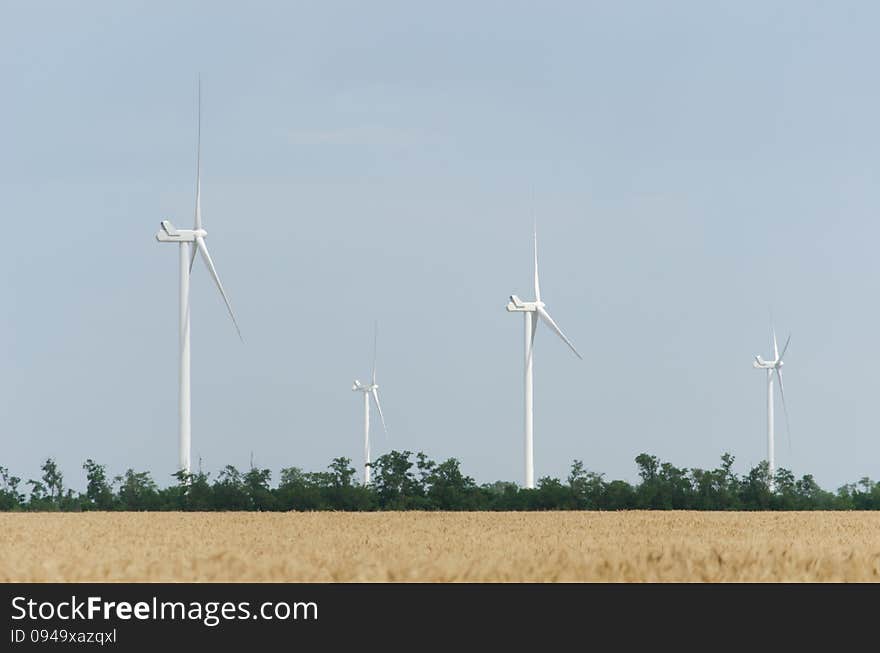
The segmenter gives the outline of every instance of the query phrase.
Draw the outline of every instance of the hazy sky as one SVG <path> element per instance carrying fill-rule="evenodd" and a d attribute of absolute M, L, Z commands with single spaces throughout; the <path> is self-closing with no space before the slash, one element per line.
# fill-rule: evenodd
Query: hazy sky
<path fill-rule="evenodd" d="M 456 3 L 228 3 L 3 3 L 0 13 L 0 296 L 2 464 L 28 479 L 47 455 L 57 457 L 71 485 L 83 487 L 81 462 L 91 456 L 115 472 L 149 469 L 163 486 L 177 465 L 177 248 L 154 241 L 161 218 L 189 227 L 194 207 L 197 74 L 203 77 L 203 213 L 209 246 L 242 328 L 242 345 L 202 264 L 193 277 L 193 459 L 214 473 L 223 465 L 281 467 L 321 470 L 337 455 L 362 463 L 362 405 L 350 383 L 369 374 L 374 319 L 379 321 L 379 379 L 391 440 L 374 430 L 376 455 L 392 447 L 457 458 L 477 481 L 522 480 L 522 317 L 503 310 L 509 293 L 531 298 L 531 222 L 538 217 L 543 300 L 586 359 L 581 362 L 545 328 L 538 332 L 535 356 L 535 475 L 565 476 L 573 457 L 613 478 L 636 479 L 635 456 L 645 450 L 682 466 L 715 467 L 723 450 L 734 453 L 740 473 L 766 457 L 765 377 L 750 366 L 754 353 L 766 354 L 770 311 L 782 336 L 794 333 L 785 368 L 792 444 L 789 449 L 779 405 L 777 463 L 832 489 L 865 475 L 880 477 L 877 284 L 880 199 L 877 3 L 697 2 Z"/>

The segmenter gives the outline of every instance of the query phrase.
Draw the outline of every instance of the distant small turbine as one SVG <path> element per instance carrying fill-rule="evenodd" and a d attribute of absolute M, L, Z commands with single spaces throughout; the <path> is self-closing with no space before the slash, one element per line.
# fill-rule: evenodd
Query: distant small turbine
<path fill-rule="evenodd" d="M 531 489 L 535 487 L 534 476 L 533 445 L 533 353 L 534 339 L 539 317 L 564 341 L 579 359 L 583 358 L 564 334 L 547 311 L 541 297 L 538 270 L 537 247 L 537 237 L 535 228 L 534 237 L 534 285 L 535 301 L 529 302 L 524 301 L 515 295 L 510 295 L 510 301 L 506 306 L 508 312 L 520 312 L 524 313 L 525 335 L 525 354 L 524 395 L 525 413 L 524 417 L 525 477 L 524 487 Z"/>
<path fill-rule="evenodd" d="M 371 464 L 370 433 L 370 397 L 374 402 L 387 438 L 387 428 L 379 399 L 378 390 L 379 386 L 376 381 L 377 324 L 374 331 L 374 352 L 371 381 L 368 385 L 356 379 L 353 383 L 352 391 L 358 391 L 363 393 L 364 409 L 364 486 L 371 484 Z"/>
<path fill-rule="evenodd" d="M 757 355 L 752 365 L 757 369 L 763 369 L 767 371 L 767 405 L 768 455 L 767 455 L 770 479 L 770 489 L 775 490 L 774 423 L 774 408 L 773 375 L 778 377 L 780 394 L 785 414 L 787 431 L 789 428 L 788 413 L 785 401 L 782 375 L 783 359 L 790 342 L 791 335 L 789 335 L 780 354 L 778 347 L 775 331 L 771 326 L 770 341 L 772 360 L 766 361 Z"/>

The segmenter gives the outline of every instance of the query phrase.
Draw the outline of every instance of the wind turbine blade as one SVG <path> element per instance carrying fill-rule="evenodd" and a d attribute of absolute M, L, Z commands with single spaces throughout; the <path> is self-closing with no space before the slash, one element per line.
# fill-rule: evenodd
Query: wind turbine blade
<path fill-rule="evenodd" d="M 775 330 L 771 326 L 772 344 L 774 357 L 774 361 L 779 361 L 779 353 L 776 335 Z"/>
<path fill-rule="evenodd" d="M 378 389 L 374 387 L 371 391 L 371 394 L 379 414 L 383 427 L 387 439 L 388 435 L 387 427 L 386 425 L 378 394 Z"/>
<path fill-rule="evenodd" d="M 548 313 L 543 307 L 538 306 L 537 311 L 540 316 L 547 324 L 571 349 L 579 359 L 583 360 L 583 358 L 568 338 L 564 334 Z"/>
<path fill-rule="evenodd" d="M 197 235 L 196 242 L 199 250 L 223 298 L 234 325 L 243 343 L 243 339 L 233 311 L 231 305 L 220 280 L 213 262 L 207 248 L 203 237 Z"/>
<path fill-rule="evenodd" d="M 779 356 L 779 360 L 781 361 L 783 357 L 784 357 L 790 342 L 791 337 L 791 333 L 787 339 L 783 348 L 782 351 Z"/>
<path fill-rule="evenodd" d="M 201 81 L 199 76 L 198 87 L 198 98 L 197 141 L 197 184 L 196 207 L 194 229 L 201 229 L 200 196 L 200 146 L 201 124 Z"/>
<path fill-rule="evenodd" d="M 775 371 L 779 382 L 779 389 L 785 416 L 787 436 L 788 438 L 789 449 L 791 449 L 791 438 L 789 420 L 789 416 L 785 399 L 783 382 L 781 370 L 777 367 Z"/>
<path fill-rule="evenodd" d="M 530 329 L 530 339 L 528 351 L 528 359 L 527 361 L 530 365 L 533 359 L 535 338 L 537 329 L 538 319 L 534 312 L 523 313 L 529 321 Z"/>
<path fill-rule="evenodd" d="M 197 149 L 197 182 L 194 229 L 198 230 L 202 229 L 200 195 L 200 138 L 201 130 L 200 126 L 201 122 L 201 81 L 199 75 L 198 88 L 198 92 Z M 196 251 L 194 247 L 191 254 L 190 267 L 190 273 L 193 267 L 196 256 Z"/>
<path fill-rule="evenodd" d="M 541 302 L 541 300 L 538 267 L 537 244 L 537 238 L 536 227 L 535 225 L 534 236 L 534 283 L 535 301 Z"/>
<path fill-rule="evenodd" d="M 372 384 L 375 385 L 376 383 L 376 373 L 377 351 L 377 342 L 378 324 L 377 320 L 374 324 L 374 353 L 372 369 Z"/>

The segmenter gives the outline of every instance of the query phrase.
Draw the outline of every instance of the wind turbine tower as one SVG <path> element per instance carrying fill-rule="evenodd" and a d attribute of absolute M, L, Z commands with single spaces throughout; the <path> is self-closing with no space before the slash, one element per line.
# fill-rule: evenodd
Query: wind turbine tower
<path fill-rule="evenodd" d="M 364 427 L 364 485 L 368 486 L 371 482 L 371 467 L 370 430 L 370 398 L 374 402 L 382 423 L 383 429 L 387 438 L 387 428 L 379 399 L 376 376 L 377 324 L 374 331 L 374 353 L 371 379 L 370 383 L 363 383 L 357 379 L 353 382 L 352 391 L 363 393 Z"/>
<path fill-rule="evenodd" d="M 759 355 L 754 357 L 753 368 L 766 370 L 767 376 L 767 445 L 768 449 L 767 458 L 769 468 L 770 484 L 771 491 L 775 490 L 775 482 L 774 415 L 774 401 L 773 380 L 774 374 L 778 380 L 780 394 L 786 418 L 786 426 L 788 430 L 788 413 L 785 401 L 782 373 L 783 359 L 789 345 L 791 336 L 789 335 L 781 352 L 779 350 L 775 331 L 771 326 L 770 337 L 770 343 L 772 360 L 766 361 Z"/>

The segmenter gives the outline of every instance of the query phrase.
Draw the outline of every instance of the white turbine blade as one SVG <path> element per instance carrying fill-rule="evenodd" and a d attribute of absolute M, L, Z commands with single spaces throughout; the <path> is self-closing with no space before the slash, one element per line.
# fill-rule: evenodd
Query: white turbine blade
<path fill-rule="evenodd" d="M 534 312 L 526 312 L 526 319 L 530 320 L 530 325 L 531 329 L 530 336 L 530 340 L 528 352 L 528 358 L 527 362 L 530 364 L 533 359 L 535 338 L 537 330 L 538 319 Z"/>
<path fill-rule="evenodd" d="M 538 306 L 537 311 L 540 316 L 547 324 L 571 349 L 579 359 L 583 360 L 583 358 L 568 338 L 564 334 L 548 313 L 543 307 Z"/>
<path fill-rule="evenodd" d="M 198 111 L 197 144 L 197 192 L 196 199 L 195 224 L 194 228 L 197 230 L 202 228 L 201 222 L 200 201 L 200 145 L 201 123 L 201 81 L 199 76 L 198 87 Z"/>
<path fill-rule="evenodd" d="M 535 301 L 540 302 L 541 300 L 538 268 L 537 245 L 537 238 L 536 227 L 535 225 L 534 236 L 534 283 Z"/>
<path fill-rule="evenodd" d="M 371 394 L 379 414 L 383 427 L 387 439 L 388 435 L 387 427 L 386 425 L 378 394 L 378 388 L 372 387 Z"/>
<path fill-rule="evenodd" d="M 784 389 L 781 370 L 777 367 L 775 370 L 779 383 L 780 394 L 785 416 L 787 436 L 788 438 L 789 449 L 791 449 L 791 438 L 788 412 L 784 394 Z"/>
<path fill-rule="evenodd" d="M 786 352 L 790 342 L 791 336 L 792 335 L 789 335 L 781 352 L 779 356 L 779 360 L 781 361 L 785 355 Z"/>
<path fill-rule="evenodd" d="M 203 237 L 197 235 L 196 242 L 199 250 L 223 298 L 234 325 L 242 342 L 243 340 L 241 333 L 228 298 L 223 287 L 207 248 Z"/>
<path fill-rule="evenodd" d="M 197 185 L 195 210 L 194 229 L 198 230 L 202 229 L 200 195 L 200 136 L 201 130 L 200 126 L 201 122 L 201 81 L 199 76 L 198 87 L 198 106 L 197 149 Z M 190 268 L 191 273 L 196 256 L 195 247 L 191 253 Z"/>
<path fill-rule="evenodd" d="M 197 181 L 196 217 L 195 221 L 196 225 L 196 229 L 201 229 L 200 208 L 200 190 L 198 190 L 200 187 L 200 181 Z M 194 246 L 191 256 L 189 269 L 191 274 L 193 269 L 196 256 L 196 249 Z"/>
<path fill-rule="evenodd" d="M 779 353 L 776 335 L 775 330 L 771 326 L 772 345 L 773 349 L 774 361 L 779 361 Z"/>
<path fill-rule="evenodd" d="M 372 384 L 375 385 L 376 383 L 376 372 L 377 350 L 377 342 L 378 324 L 377 320 L 374 324 L 374 353 L 372 371 Z"/>
<path fill-rule="evenodd" d="M 200 180 L 197 180 L 196 210 L 196 220 L 195 218 L 196 229 L 201 229 L 200 199 Z M 191 274 L 193 268 L 196 256 L 196 248 L 194 248 L 191 254 L 190 266 L 189 266 Z"/>

